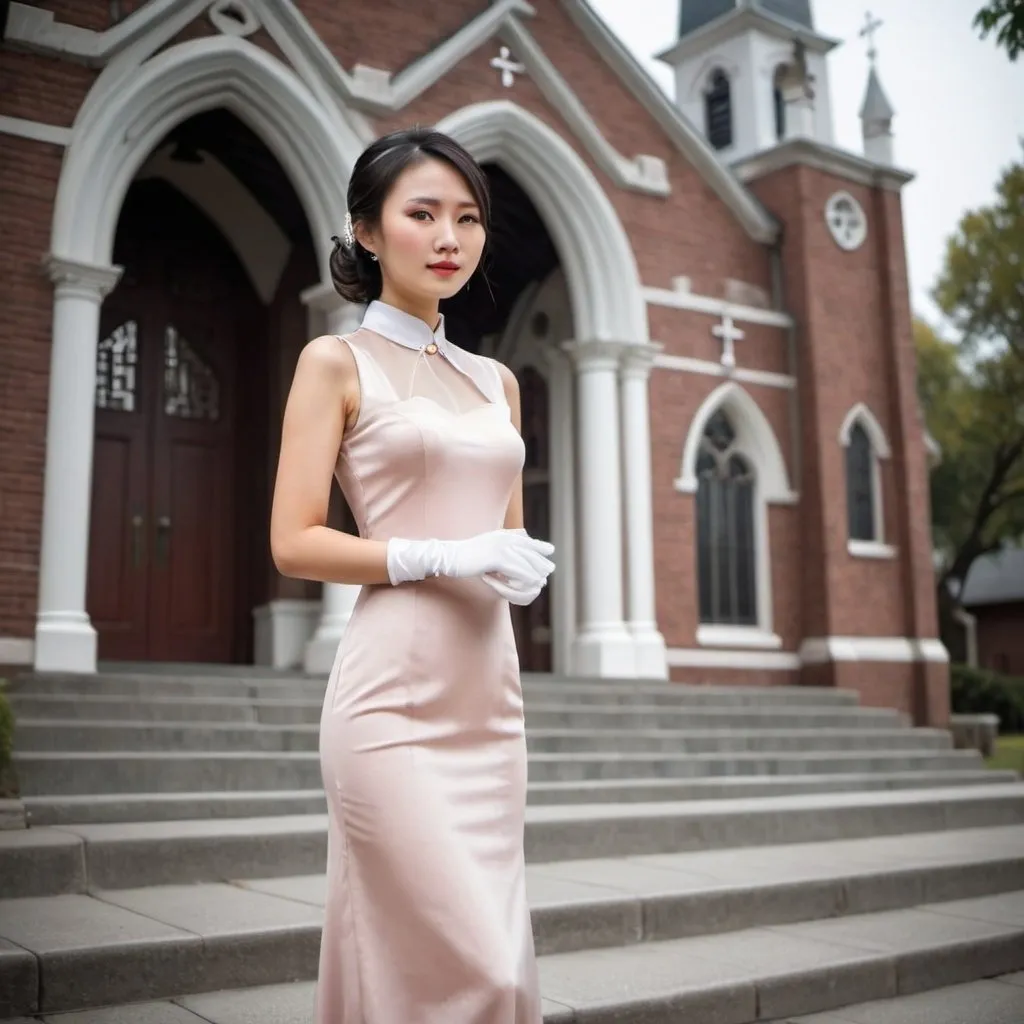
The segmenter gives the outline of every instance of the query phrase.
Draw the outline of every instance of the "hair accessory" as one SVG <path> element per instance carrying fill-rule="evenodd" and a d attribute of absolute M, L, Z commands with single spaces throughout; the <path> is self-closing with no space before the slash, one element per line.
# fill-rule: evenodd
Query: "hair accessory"
<path fill-rule="evenodd" d="M 350 213 L 346 211 L 344 226 L 343 236 L 345 247 L 352 248 L 355 244 L 355 238 L 352 219 Z"/>

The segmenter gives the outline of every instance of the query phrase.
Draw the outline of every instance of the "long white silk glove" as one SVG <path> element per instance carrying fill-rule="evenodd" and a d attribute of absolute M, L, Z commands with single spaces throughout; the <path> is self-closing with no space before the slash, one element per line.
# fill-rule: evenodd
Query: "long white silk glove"
<path fill-rule="evenodd" d="M 411 540 L 391 538 L 387 546 L 387 566 L 391 584 L 422 580 L 430 576 L 446 576 L 456 578 L 482 577 L 489 573 L 500 574 L 519 587 L 543 584 L 555 566 L 547 556 L 554 553 L 553 545 L 530 537 L 522 530 L 496 530 L 462 540 Z"/>

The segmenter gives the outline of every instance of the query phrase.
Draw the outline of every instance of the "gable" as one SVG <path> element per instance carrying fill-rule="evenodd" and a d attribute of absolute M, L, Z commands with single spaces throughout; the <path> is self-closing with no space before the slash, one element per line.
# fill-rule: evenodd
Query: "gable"
<path fill-rule="evenodd" d="M 122 22 L 100 33 L 59 22 L 52 13 L 15 2 L 10 5 L 8 38 L 13 44 L 106 67 L 89 101 L 101 102 L 119 82 L 197 17 L 240 13 L 238 20 L 222 16 L 218 28 L 243 38 L 262 26 L 306 84 L 331 111 L 368 142 L 374 133 L 366 116 L 385 116 L 403 109 L 482 44 L 494 38 L 505 43 L 587 151 L 618 187 L 663 196 L 669 188 L 663 160 L 645 153 L 619 153 L 528 29 L 536 10 L 525 0 L 498 0 L 471 17 L 441 43 L 396 72 L 357 64 L 347 71 L 291 0 L 208 0 L 150 0 Z M 583 0 L 557 0 L 598 55 L 660 127 L 668 139 L 728 207 L 750 237 L 759 242 L 773 242 L 778 232 L 774 219 L 730 171 Z"/>

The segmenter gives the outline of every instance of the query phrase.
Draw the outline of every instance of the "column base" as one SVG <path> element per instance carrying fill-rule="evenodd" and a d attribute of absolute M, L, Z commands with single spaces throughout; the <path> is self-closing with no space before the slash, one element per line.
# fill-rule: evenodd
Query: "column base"
<path fill-rule="evenodd" d="M 315 600 L 285 599 L 276 599 L 254 609 L 254 664 L 279 669 L 295 669 L 303 666 L 307 645 L 314 634 L 320 617 L 320 602 Z"/>
<path fill-rule="evenodd" d="M 348 622 L 348 615 L 343 620 L 337 619 L 322 620 L 313 636 L 306 645 L 302 665 L 304 672 L 311 675 L 328 675 L 332 670 L 336 654 Z"/>
<path fill-rule="evenodd" d="M 635 656 L 635 670 L 637 678 L 666 680 L 669 676 L 665 640 L 653 624 L 631 624 L 629 628 L 633 641 Z"/>
<path fill-rule="evenodd" d="M 87 614 L 78 612 L 48 612 L 38 615 L 35 636 L 34 669 L 38 672 L 61 672 L 87 674 L 95 674 L 97 670 L 97 635 Z"/>
<path fill-rule="evenodd" d="M 340 643 L 357 601 L 361 588 L 356 585 L 326 583 L 323 588 L 320 618 L 312 638 L 306 646 L 303 661 L 304 672 L 313 675 L 325 675 L 331 672 Z"/>
<path fill-rule="evenodd" d="M 573 644 L 573 672 L 575 676 L 597 678 L 635 678 L 637 674 L 637 660 L 634 641 L 623 627 L 596 630 L 578 635 Z"/>

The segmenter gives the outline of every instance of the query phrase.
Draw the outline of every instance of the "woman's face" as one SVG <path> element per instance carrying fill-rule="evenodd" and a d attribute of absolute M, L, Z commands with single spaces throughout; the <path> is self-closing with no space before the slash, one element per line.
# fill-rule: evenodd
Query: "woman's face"
<path fill-rule="evenodd" d="M 360 242 L 379 257 L 385 294 L 392 292 L 410 298 L 435 302 L 456 294 L 467 282 L 479 264 L 485 241 L 480 209 L 463 177 L 447 162 L 431 157 L 405 169 L 396 181 L 384 203 L 379 226 L 373 230 L 356 232 Z"/>

